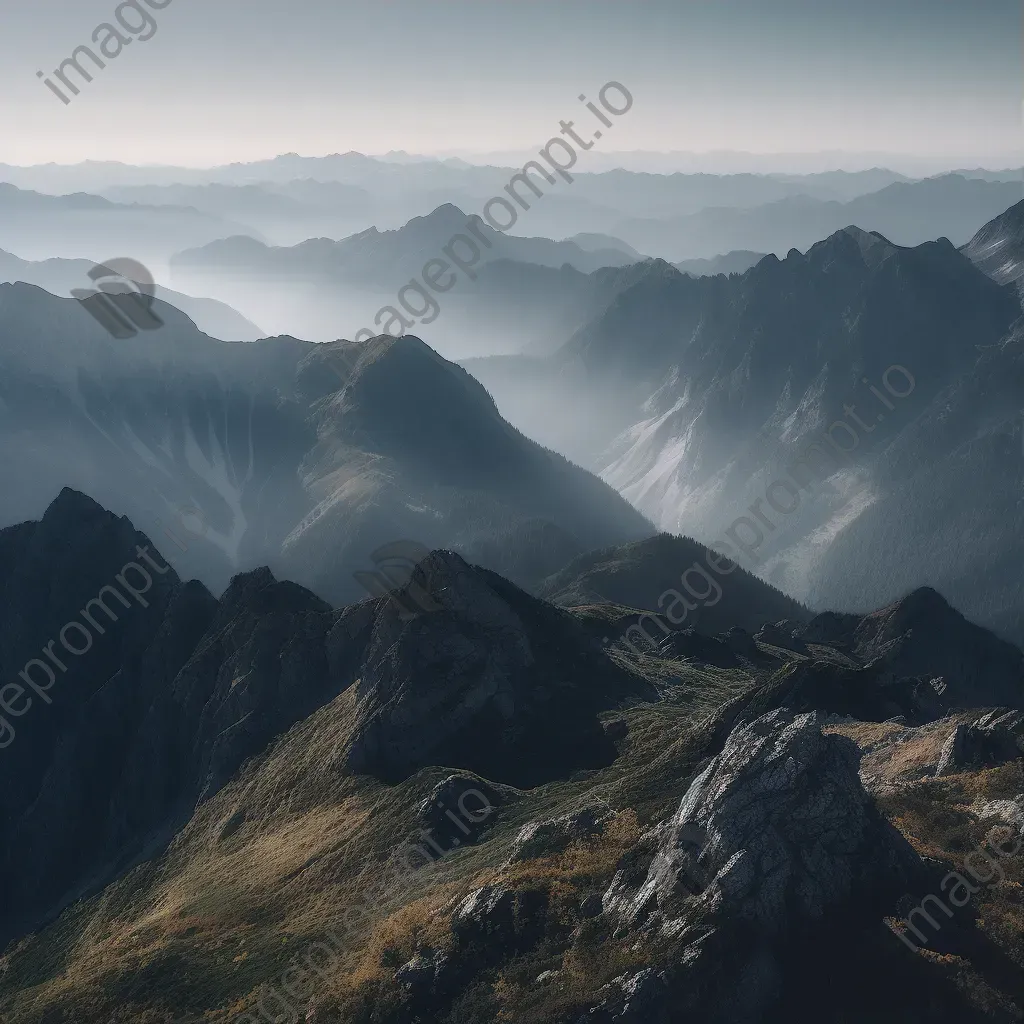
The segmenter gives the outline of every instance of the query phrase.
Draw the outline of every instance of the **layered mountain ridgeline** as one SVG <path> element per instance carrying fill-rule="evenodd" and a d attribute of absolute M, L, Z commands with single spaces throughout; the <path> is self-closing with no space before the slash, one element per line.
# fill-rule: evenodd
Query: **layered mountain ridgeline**
<path fill-rule="evenodd" d="M 708 638 L 676 633 L 677 657 L 605 655 L 587 625 L 600 607 L 569 614 L 444 551 L 430 554 L 396 595 L 337 610 L 263 569 L 237 577 L 219 602 L 196 583 L 181 584 L 151 541 L 83 496 L 66 491 L 42 521 L 0 533 L 6 589 L 0 679 L 18 679 L 22 659 L 47 650 L 73 664 L 52 686 L 34 666 L 24 693 L 3 692 L 5 719 L 16 733 L 0 752 L 9 779 L 0 820 L 0 859 L 10 886 L 0 967 L 0 1015 L 20 1024 L 212 1024 L 269 1019 L 396 1024 L 418 1019 L 447 1024 L 621 1022 L 913 1021 L 952 1024 L 1015 1020 L 1024 1011 L 1017 858 L 999 862 L 1008 884 L 972 885 L 969 905 L 928 925 L 926 896 L 945 891 L 966 854 L 1020 808 L 1005 796 L 1024 789 L 1024 713 L 953 711 L 994 702 L 1022 709 L 1021 653 L 958 618 L 936 593 L 922 592 L 862 620 L 833 614 L 729 637 L 732 663 L 704 654 Z M 93 627 L 80 608 L 126 578 L 134 610 Z M 108 646 L 73 654 L 62 643 L 73 620 Z M 865 776 L 878 801 L 860 781 L 857 742 L 867 751 Z"/>
<path fill-rule="evenodd" d="M 718 274 L 724 274 L 743 273 L 759 262 L 767 254 L 746 250 L 738 250 L 707 258 L 701 258 L 686 260 L 675 264 L 676 268 L 682 272 L 696 277 L 711 276 Z"/>
<path fill-rule="evenodd" d="M 356 683 L 360 703 L 348 758 L 354 770 L 398 780 L 429 764 L 448 762 L 486 771 L 495 781 L 536 784 L 580 768 L 607 765 L 616 754 L 596 715 L 625 701 L 656 698 L 656 688 L 610 661 L 569 614 L 532 599 L 502 578 L 469 566 L 454 553 L 436 554 L 422 562 L 404 593 L 337 611 L 298 585 L 277 582 L 266 568 L 235 577 L 219 602 L 198 582 L 183 584 L 148 538 L 80 493 L 65 489 L 41 520 L 0 531 L 5 591 L 0 676 L 15 683 L 4 692 L 3 772 L 19 782 L 3 795 L 3 864 L 25 883 L 7 902 L 4 940 L 25 931 L 170 838 L 199 802 L 219 791 L 247 757 Z M 429 597 L 418 612 L 412 590 Z"/>
<path fill-rule="evenodd" d="M 728 544 L 724 551 L 801 601 L 853 610 L 878 606 L 919 585 L 937 585 L 971 616 L 1006 631 L 1024 604 L 999 552 L 1016 551 L 1023 461 L 1010 457 L 1022 393 L 1012 332 L 1021 308 L 1013 288 L 994 282 L 944 239 L 908 249 L 852 227 L 781 261 L 770 255 L 741 276 L 693 279 L 665 266 L 639 279 L 550 359 L 469 363 L 513 422 L 530 422 L 532 435 L 594 469 L 664 529 Z"/>
<path fill-rule="evenodd" d="M 133 257 L 155 267 L 163 266 L 173 253 L 184 248 L 243 233 L 257 234 L 244 224 L 184 207 L 113 203 L 101 197 L 84 193 L 69 195 L 45 195 L 0 181 L 0 247 L 29 260 L 44 260 L 51 257 L 86 258 L 101 250 L 99 258 L 111 258 L 120 253 L 131 253 Z"/>
<path fill-rule="evenodd" d="M 881 233 L 901 245 L 914 246 L 943 235 L 959 246 L 967 242 L 980 225 L 1020 198 L 1020 181 L 989 181 L 951 173 L 919 181 L 891 183 L 877 191 L 859 195 L 844 202 L 795 194 L 748 209 L 714 205 L 685 216 L 630 220 L 615 225 L 613 232 L 641 250 L 674 261 L 705 257 L 717 252 L 739 249 L 782 254 L 793 248 L 803 249 L 850 223 Z"/>
<path fill-rule="evenodd" d="M 285 337 L 232 345 L 203 336 L 177 309 L 156 303 L 165 326 L 127 341 L 113 339 L 74 301 L 55 298 L 28 285 L 0 286 L 2 393 L 0 464 L 6 482 L 2 519 L 9 524 L 38 516 L 65 484 L 90 493 L 162 541 L 177 569 L 220 591 L 236 571 L 266 564 L 333 601 L 357 600 L 367 593 L 352 573 L 375 573 L 374 552 L 397 541 L 452 548 L 531 587 L 584 550 L 649 536 L 652 526 L 600 480 L 523 437 L 503 420 L 485 390 L 462 369 L 446 362 L 414 337 L 320 346 Z"/>
<path fill-rule="evenodd" d="M 364 229 L 385 214 L 384 205 L 364 188 L 339 182 L 319 181 L 308 178 L 278 183 L 224 183 L 110 186 L 99 189 L 100 194 L 115 202 L 154 205 L 188 206 L 217 217 L 229 218 L 254 228 L 272 244 L 293 245 L 310 238 L 330 237 L 343 238 Z"/>
<path fill-rule="evenodd" d="M 24 282 L 44 289 L 55 295 L 66 296 L 71 294 L 73 289 L 87 289 L 93 287 L 88 274 L 97 263 L 93 260 L 51 259 L 35 262 L 20 259 L 8 253 L 0 251 L 0 283 Z M 225 304 L 213 299 L 192 296 L 155 286 L 153 295 L 162 301 L 174 306 L 189 317 L 201 331 L 215 338 L 227 341 L 252 341 L 267 335 L 262 330 Z"/>
<path fill-rule="evenodd" d="M 375 333 L 398 333 L 391 320 L 404 320 L 404 330 L 412 332 L 418 323 L 433 330 L 446 354 L 451 354 L 456 339 L 472 353 L 495 348 L 487 339 L 488 330 L 496 333 L 517 352 L 525 341 L 512 342 L 514 306 L 498 304 L 492 309 L 472 295 L 477 277 L 488 264 L 500 260 L 558 269 L 566 265 L 586 273 L 608 266 L 624 266 L 634 262 L 632 251 L 584 248 L 574 242 L 511 235 L 492 229 L 476 214 L 469 216 L 450 203 L 397 229 L 382 232 L 372 227 L 339 241 L 319 237 L 291 247 L 268 247 L 249 238 L 233 238 L 179 253 L 172 262 L 173 281 L 183 288 L 213 293 L 274 329 L 286 329 L 320 341 L 336 337 L 340 331 L 353 338 L 363 327 Z M 488 325 L 482 327 L 478 318 L 480 309 L 487 309 Z M 395 311 L 380 313 L 385 306 Z"/>

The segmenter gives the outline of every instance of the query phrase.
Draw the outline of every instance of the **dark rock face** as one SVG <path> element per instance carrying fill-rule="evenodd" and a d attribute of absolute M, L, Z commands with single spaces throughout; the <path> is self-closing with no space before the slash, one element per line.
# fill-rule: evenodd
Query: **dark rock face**
<path fill-rule="evenodd" d="M 507 959 L 533 946 L 541 936 L 545 925 L 546 893 L 537 891 L 514 891 L 502 885 L 489 885 L 473 891 L 459 905 L 453 914 L 451 925 L 458 957 L 463 966 L 472 963 L 479 967 Z"/>
<path fill-rule="evenodd" d="M 682 962 L 677 965 L 671 987 L 683 1009 L 710 1023 L 757 1020 L 778 992 L 784 969 L 774 951 L 842 920 L 846 926 L 880 919 L 919 874 L 921 864 L 909 844 L 880 816 L 858 777 L 859 753 L 850 740 L 822 734 L 816 715 L 795 716 L 781 709 L 734 729 L 721 752 L 694 781 L 673 818 L 658 833 L 658 847 L 642 879 L 635 866 L 624 865 L 604 896 L 605 913 L 628 927 L 643 926 L 682 938 L 687 944 Z"/>
<path fill-rule="evenodd" d="M 607 994 L 602 1002 L 581 1017 L 575 1024 L 669 1024 L 671 1020 L 669 1005 L 671 994 L 663 974 L 648 968 L 634 974 L 621 976 L 605 987 Z"/>
<path fill-rule="evenodd" d="M 3 567 L 0 625 L 0 677 L 3 681 L 5 736 L 1 737 L 0 770 L 10 783 L 0 788 L 0 869 L 23 882 L 10 890 L 0 931 L 0 943 L 33 920 L 33 912 L 55 908 L 95 861 L 106 862 L 121 852 L 104 827 L 110 816 L 109 795 L 122 782 L 124 767 L 119 754 L 133 739 L 149 701 L 183 663 L 209 620 L 213 599 L 202 587 L 183 585 L 144 535 L 85 496 L 65 488 L 41 520 L 0 531 L 0 563 Z M 137 597 L 119 581 L 119 576 L 134 587 Z M 138 551 L 160 568 L 152 569 Z M 147 578 L 129 565 L 144 568 Z"/>
<path fill-rule="evenodd" d="M 993 767 L 1022 756 L 1022 750 L 1018 737 L 1022 731 L 1021 714 L 1016 712 L 992 712 L 973 723 L 960 723 L 951 732 L 943 746 L 935 773 L 937 777 L 986 767 Z"/>
<path fill-rule="evenodd" d="M 782 620 L 775 623 L 767 623 L 755 634 L 755 640 L 785 649 L 801 651 L 806 649 L 804 643 L 795 638 L 794 634 L 798 627 L 796 623 L 789 620 Z"/>
<path fill-rule="evenodd" d="M 35 927 L 69 902 L 119 874 L 145 850 L 159 848 L 202 800 L 216 792 L 248 757 L 338 693 L 353 677 L 330 669 L 329 634 L 339 616 L 315 596 L 260 569 L 236 578 L 218 603 L 200 583 L 181 583 L 146 537 L 81 494 L 66 489 L 41 520 L 0 532 L 6 611 L 0 626 L 0 678 L 13 681 L 49 640 L 59 639 L 50 649 L 60 656 L 59 635 L 69 621 L 87 625 L 93 643 L 78 656 L 62 653 L 67 669 L 48 689 L 42 661 L 27 672 L 42 691 L 31 706 L 15 701 L 14 738 L 0 753 L 0 770 L 19 783 L 0 790 L 0 868 L 24 883 L 11 893 L 0 930 L 0 942 Z M 74 646 L 85 648 L 85 632 L 64 632 Z"/>
<path fill-rule="evenodd" d="M 403 621 L 390 602 L 378 606 L 359 687 L 359 722 L 348 762 L 355 771 L 375 774 L 385 779 L 399 779 L 428 764 L 453 764 L 506 783 L 529 786 L 581 767 L 599 768 L 615 759 L 615 746 L 603 731 L 597 713 L 632 695 L 650 692 L 648 686 L 617 668 L 586 635 L 570 615 L 530 597 L 496 575 L 470 566 L 452 552 L 435 552 L 417 567 L 412 582 L 426 590 L 439 605 L 438 610 Z"/>
<path fill-rule="evenodd" d="M 447 994 L 452 973 L 451 961 L 445 953 L 434 950 L 422 950 L 411 960 L 405 964 L 396 972 L 395 979 L 407 994 L 414 1004 L 429 999 L 436 999 Z"/>

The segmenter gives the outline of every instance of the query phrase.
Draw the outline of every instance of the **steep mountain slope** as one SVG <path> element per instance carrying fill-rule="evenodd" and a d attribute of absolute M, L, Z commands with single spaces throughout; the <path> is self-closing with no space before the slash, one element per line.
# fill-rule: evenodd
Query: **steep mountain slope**
<path fill-rule="evenodd" d="M 605 483 L 523 437 L 503 420 L 488 395 L 463 369 L 447 363 L 414 337 L 322 346 L 281 337 L 243 345 L 219 342 L 200 333 L 179 311 L 157 303 L 164 326 L 127 341 L 112 339 L 75 301 L 60 299 L 27 285 L 0 285 L 2 393 L 0 467 L 7 483 L 2 520 L 11 523 L 38 516 L 64 484 L 85 490 L 164 540 L 178 569 L 220 590 L 237 571 L 266 563 L 334 601 L 354 600 L 366 594 L 353 572 L 374 573 L 375 551 L 396 541 L 455 548 L 532 586 L 586 548 L 640 539 L 651 526 Z M 531 540 L 539 532 L 551 541 L 547 550 L 534 551 Z"/>
<path fill-rule="evenodd" d="M 265 567 L 234 578 L 219 602 L 197 582 L 183 584 L 148 538 L 83 495 L 66 488 L 39 521 L 0 530 L 0 563 L 4 568 L 0 676 L 24 680 L 6 702 L 2 742 L 4 770 L 23 784 L 5 789 L 0 806 L 0 865 L 26 883 L 8 898 L 0 945 L 64 907 L 80 892 L 102 884 L 169 838 L 201 802 L 219 791 L 248 757 L 358 681 L 360 708 L 349 757 L 353 770 L 400 778 L 437 760 L 490 769 L 492 777 L 534 784 L 613 760 L 615 752 L 595 716 L 626 699 L 655 699 L 656 689 L 612 663 L 569 615 L 531 598 L 500 577 L 469 566 L 453 553 L 436 553 L 423 561 L 403 591 L 338 612 L 296 584 L 277 582 Z M 537 758 L 551 733 L 574 731 L 573 742 Z M 412 588 L 429 596 L 429 610 L 409 615 Z M 447 714 L 431 724 L 440 703 Z"/>
<path fill-rule="evenodd" d="M 608 603 L 663 612 L 668 602 L 662 595 L 677 594 L 681 585 L 697 604 L 686 617 L 686 623 L 705 633 L 725 632 L 734 625 L 753 633 L 765 624 L 784 619 L 797 623 L 805 620 L 811 614 L 798 603 L 744 570 L 724 563 L 721 580 L 707 560 L 707 550 L 688 538 L 661 534 L 655 537 L 618 548 L 587 553 L 576 558 L 562 570 L 545 581 L 538 594 L 545 599 L 561 605 L 582 605 Z M 688 588 L 679 577 L 695 566 Z M 699 587 L 704 593 L 701 599 L 692 590 Z"/>
<path fill-rule="evenodd" d="M 914 420 L 882 449 L 872 471 L 875 500 L 849 529 L 839 532 L 834 543 L 823 554 L 820 578 L 814 582 L 811 600 L 820 601 L 829 579 L 829 599 L 847 607 L 862 607 L 875 595 L 891 597 L 908 587 L 927 583 L 952 597 L 960 610 L 1018 643 L 1022 637 L 1022 594 L 1018 568 L 1024 559 L 1024 428 L 1021 411 L 1024 401 L 1024 335 L 1019 328 L 1004 341 L 981 352 L 975 364 L 939 391 Z M 878 568 L 871 586 L 863 580 L 865 559 Z"/>
<path fill-rule="evenodd" d="M 1024 275 L 1024 199 L 984 225 L 962 249 L 965 255 L 1001 285 L 1016 282 Z"/>

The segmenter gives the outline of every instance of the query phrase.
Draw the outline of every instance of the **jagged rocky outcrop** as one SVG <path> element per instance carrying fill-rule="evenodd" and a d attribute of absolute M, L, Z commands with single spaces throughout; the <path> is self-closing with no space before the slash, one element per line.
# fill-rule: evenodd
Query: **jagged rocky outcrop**
<path fill-rule="evenodd" d="M 778 710 L 735 727 L 722 750 L 693 782 L 674 816 L 654 834 L 658 842 L 645 874 L 634 860 L 620 869 L 604 896 L 604 913 L 624 927 L 654 930 L 684 941 L 682 959 L 669 968 L 666 994 L 677 1000 L 676 1014 L 724 1024 L 760 1020 L 784 983 L 784 947 L 841 920 L 846 928 L 879 920 L 919 874 L 919 860 L 907 842 L 881 817 L 858 777 L 859 752 L 848 739 L 821 733 L 819 717 Z"/>
<path fill-rule="evenodd" d="M 988 713 L 974 722 L 962 722 L 957 724 L 944 742 L 935 772 L 935 776 L 940 776 L 994 766 L 1022 756 L 1022 737 L 1024 733 L 1024 716 L 1019 712 L 1001 710 Z"/>
<path fill-rule="evenodd" d="M 417 566 L 410 583 L 430 594 L 437 607 L 411 619 L 403 618 L 397 607 L 405 601 L 379 603 L 368 642 L 358 690 L 359 720 L 348 758 L 352 770 L 399 780 L 427 764 L 457 764 L 493 780 L 521 786 L 532 785 L 578 768 L 606 766 L 616 755 L 596 713 L 625 700 L 655 696 L 651 687 L 615 666 L 569 614 L 533 598 L 495 574 L 469 565 L 453 552 L 435 552 Z"/>

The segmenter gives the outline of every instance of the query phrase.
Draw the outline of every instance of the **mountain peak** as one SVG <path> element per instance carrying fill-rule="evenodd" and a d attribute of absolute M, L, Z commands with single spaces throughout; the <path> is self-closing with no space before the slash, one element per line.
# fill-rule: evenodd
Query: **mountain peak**
<path fill-rule="evenodd" d="M 851 224 L 812 246 L 806 253 L 807 260 L 820 260 L 825 267 L 830 266 L 836 261 L 845 262 L 852 260 L 862 263 L 870 269 L 875 269 L 887 258 L 898 251 L 897 247 L 878 232 L 870 232 Z"/>
<path fill-rule="evenodd" d="M 100 516 L 116 518 L 91 497 L 68 486 L 64 486 L 56 497 L 45 510 L 43 520 L 49 523 L 90 519 Z"/>

